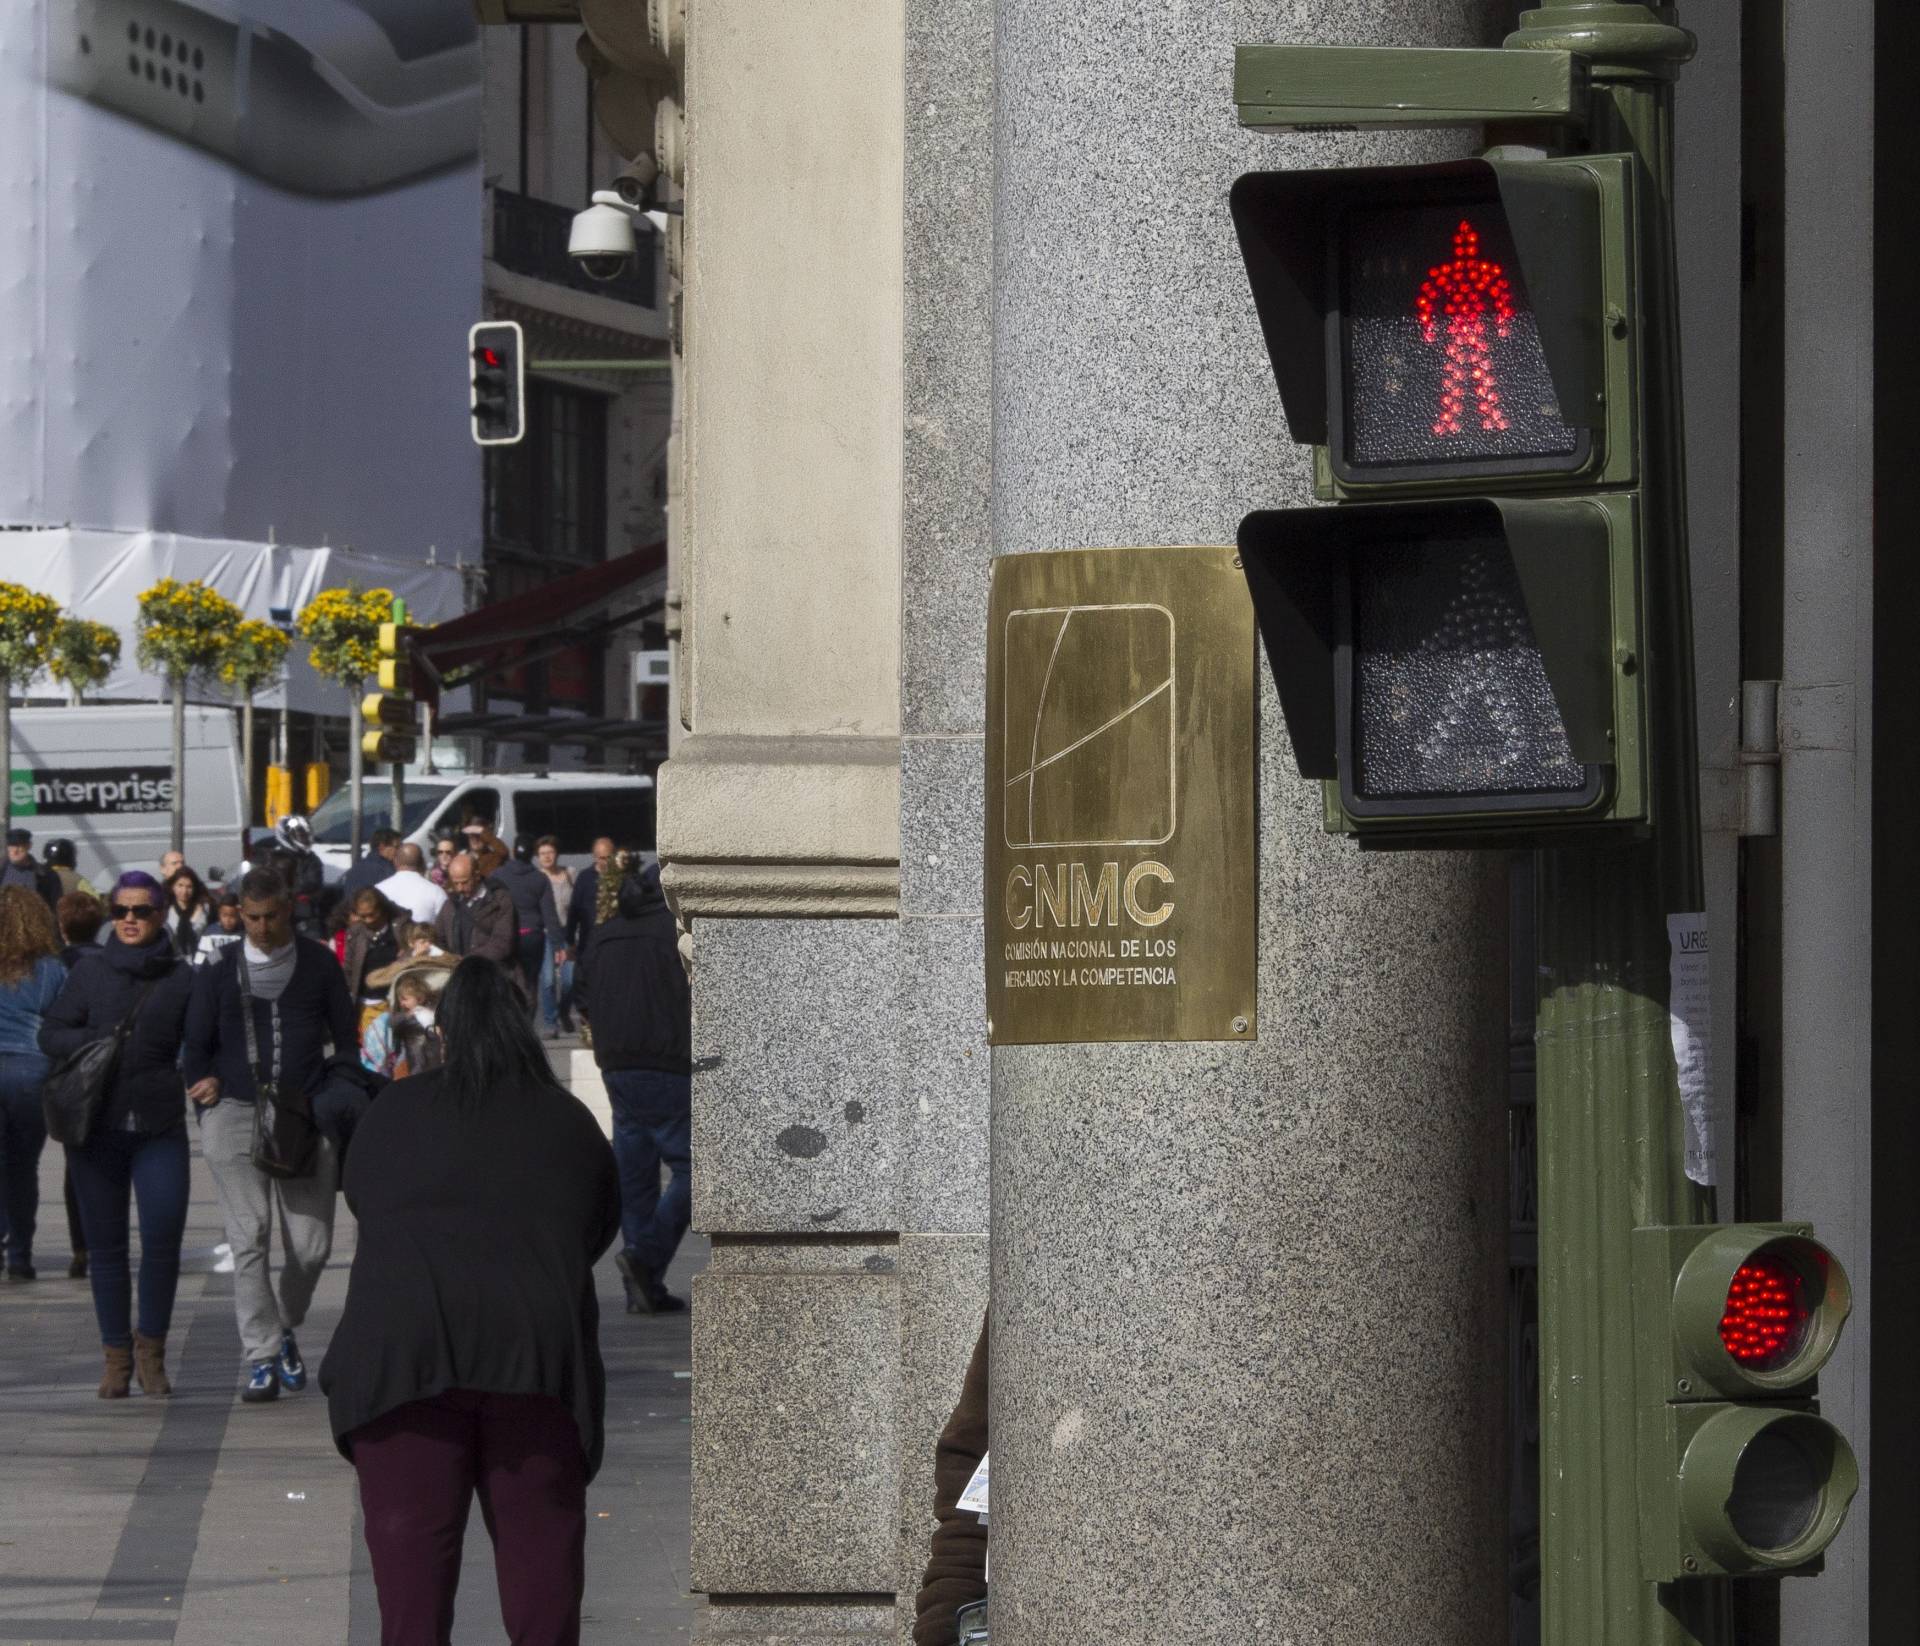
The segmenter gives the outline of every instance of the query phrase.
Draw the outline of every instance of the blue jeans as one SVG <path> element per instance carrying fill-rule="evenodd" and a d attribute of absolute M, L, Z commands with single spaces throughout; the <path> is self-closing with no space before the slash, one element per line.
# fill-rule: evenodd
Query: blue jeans
<path fill-rule="evenodd" d="M 168 1332 L 179 1274 L 190 1187 L 190 1153 L 185 1123 L 158 1134 L 96 1130 L 81 1147 L 68 1151 L 90 1257 L 89 1275 L 102 1345 L 124 1347 L 132 1344 L 129 1215 L 129 1194 L 137 1201 L 141 1247 L 138 1287 L 138 1322 L 141 1335 L 158 1339 Z"/>
<path fill-rule="evenodd" d="M 40 1093 L 51 1063 L 40 1053 L 0 1053 L 0 1235 L 4 1235 L 6 1267 L 17 1269 L 30 1268 L 39 1201 L 38 1166 L 47 1137 Z"/>
<path fill-rule="evenodd" d="M 539 983 L 539 1000 L 542 1020 L 549 1029 L 556 1027 L 561 1016 L 571 1017 L 575 971 L 575 963 L 571 957 L 559 970 L 557 998 L 554 960 L 555 948 L 550 939 L 545 944 Z"/>
<path fill-rule="evenodd" d="M 691 1075 L 642 1070 L 615 1070 L 604 1073 L 614 1119 L 612 1142 L 619 1171 L 623 1247 L 636 1266 L 657 1280 L 663 1276 L 689 1224 L 691 1192 Z M 663 1161 L 671 1170 L 670 1184 L 662 1194 L 660 1177 Z"/>

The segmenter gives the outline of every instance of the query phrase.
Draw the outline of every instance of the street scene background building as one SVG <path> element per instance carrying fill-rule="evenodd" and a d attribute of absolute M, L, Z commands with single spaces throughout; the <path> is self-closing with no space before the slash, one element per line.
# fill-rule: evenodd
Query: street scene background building
<path fill-rule="evenodd" d="M 1233 49 L 1242 42 L 1496 46 L 1521 20 L 1507 0 L 1189 7 L 1020 0 L 516 0 L 444 1 L 436 49 L 468 123 L 340 179 L 246 147 L 183 141 L 162 112 L 197 102 L 204 47 L 98 8 L 15 5 L 0 28 L 0 184 L 23 226 L 0 268 L 0 518 L 4 572 L 105 617 L 161 572 L 208 578 L 261 618 L 345 577 L 392 585 L 426 622 L 473 612 L 488 665 L 445 708 L 446 759 L 474 766 L 662 765 L 658 851 L 693 977 L 695 1225 L 712 1250 L 693 1288 L 689 1585 L 695 1638 L 754 1646 L 907 1639 L 932 1519 L 933 1448 L 984 1320 L 993 1323 L 994 1628 L 1005 1646 L 1091 1646 L 1130 1631 L 1168 1641 L 1537 1641 L 1540 1532 L 1532 862 L 1503 852 L 1363 854 L 1326 832 L 1261 663 L 1255 781 L 1257 1037 L 1250 1042 L 988 1046 L 984 884 L 987 598 L 993 558 L 1068 549 L 1230 544 L 1247 511 L 1312 501 L 1310 458 L 1289 440 L 1225 201 L 1242 172 L 1465 157 L 1479 133 L 1248 133 L 1235 120 Z M 1812 1222 L 1851 1271 L 1856 1309 L 1820 1398 L 1860 1456 L 1864 1485 L 1819 1577 L 1735 1588 L 1739 1646 L 1902 1646 L 1920 1635 L 1912 1311 L 1920 1157 L 1911 1046 L 1915 669 L 1904 511 L 1919 474 L 1900 364 L 1914 352 L 1914 274 L 1899 232 L 1916 177 L 1897 96 L 1917 25 L 1893 0 L 1700 0 L 1671 14 L 1699 40 L 1677 88 L 1676 198 L 1706 898 L 1718 1217 Z M 481 459 L 461 422 L 466 327 L 487 316 L 521 323 L 532 359 L 529 440 Z M 573 214 L 648 153 L 668 207 L 617 281 L 588 281 L 565 249 Z M 344 707 L 307 681 L 300 757 L 339 759 Z M 159 685 L 128 665 L 101 695 L 156 701 Z M 635 689 L 646 655 L 671 649 L 671 689 Z"/>

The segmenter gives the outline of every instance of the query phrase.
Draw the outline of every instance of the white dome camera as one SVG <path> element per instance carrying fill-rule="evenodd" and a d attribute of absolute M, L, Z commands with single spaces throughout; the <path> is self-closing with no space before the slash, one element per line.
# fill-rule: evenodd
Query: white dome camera
<path fill-rule="evenodd" d="M 637 242 L 634 230 L 635 210 L 614 190 L 596 190 L 591 205 L 573 217 L 569 240 L 569 255 L 578 262 L 586 275 L 601 282 L 619 278 L 637 253 Z"/>

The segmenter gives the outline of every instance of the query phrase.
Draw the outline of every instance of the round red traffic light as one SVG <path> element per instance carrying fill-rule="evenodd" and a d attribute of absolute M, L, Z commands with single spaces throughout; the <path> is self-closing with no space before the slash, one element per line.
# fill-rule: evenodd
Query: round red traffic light
<path fill-rule="evenodd" d="M 1776 1371 L 1796 1358 L 1805 1344 L 1814 1313 L 1801 1268 L 1778 1252 L 1761 1249 L 1739 1266 L 1728 1288 L 1719 1328 L 1720 1338 L 1729 1356 L 1746 1370 L 1760 1372 Z"/>

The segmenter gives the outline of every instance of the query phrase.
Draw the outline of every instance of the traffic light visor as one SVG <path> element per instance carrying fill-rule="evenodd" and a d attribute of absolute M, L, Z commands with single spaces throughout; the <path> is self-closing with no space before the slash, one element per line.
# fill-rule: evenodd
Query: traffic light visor
<path fill-rule="evenodd" d="M 1859 1484 L 1858 1465 L 1850 1446 L 1834 1426 L 1816 1414 L 1771 1407 L 1730 1406 L 1714 1409 L 1687 1442 L 1679 1466 L 1680 1504 L 1685 1534 L 1717 1565 L 1728 1572 L 1781 1571 L 1804 1564 L 1824 1551 L 1839 1531 Z"/>
<path fill-rule="evenodd" d="M 1810 1381 L 1832 1355 L 1851 1307 L 1850 1283 L 1839 1261 L 1823 1244 L 1809 1236 L 1731 1225 L 1717 1229 L 1689 1253 L 1674 1281 L 1673 1325 L 1682 1353 L 1707 1386 L 1731 1394 L 1782 1393 Z"/>

